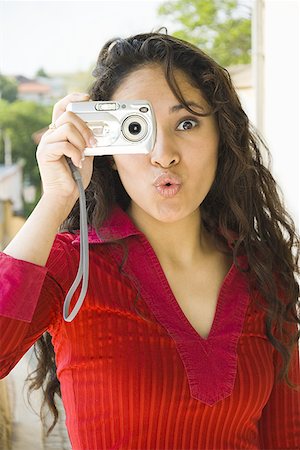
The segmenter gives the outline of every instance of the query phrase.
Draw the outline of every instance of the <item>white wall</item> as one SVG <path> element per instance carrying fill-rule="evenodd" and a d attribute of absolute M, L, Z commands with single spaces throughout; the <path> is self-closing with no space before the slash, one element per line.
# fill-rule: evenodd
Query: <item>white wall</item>
<path fill-rule="evenodd" d="M 299 67 L 300 51 L 299 39 L 300 17 L 300 2 L 296 0 L 265 0 L 264 29 L 264 54 L 265 58 L 264 69 L 264 95 L 263 116 L 264 126 L 263 133 L 269 145 L 273 158 L 272 173 L 282 189 L 287 207 L 294 219 L 299 231 L 300 217 L 300 159 L 299 155 L 300 147 L 299 83 L 300 79 Z"/>

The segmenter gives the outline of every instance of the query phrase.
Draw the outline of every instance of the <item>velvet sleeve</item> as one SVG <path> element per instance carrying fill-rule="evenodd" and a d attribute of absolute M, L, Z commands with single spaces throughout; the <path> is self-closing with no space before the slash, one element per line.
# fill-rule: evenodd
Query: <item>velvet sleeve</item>
<path fill-rule="evenodd" d="M 297 390 L 289 387 L 284 379 L 277 383 L 274 378 L 274 385 L 271 394 L 267 403 L 263 410 L 261 418 L 259 422 L 259 429 L 261 449 L 300 450 L 300 378 L 299 355 L 299 342 L 294 347 L 289 370 L 289 379 L 298 386 Z M 274 351 L 274 374 L 278 374 L 282 365 L 281 353 Z M 296 331 L 296 323 L 292 329 Z"/>
<path fill-rule="evenodd" d="M 72 254 L 72 246 L 66 237 L 62 235 L 57 235 L 45 267 L 14 258 L 4 253 L 0 253 L 0 378 L 6 377 L 13 368 L 27 351 L 57 319 L 58 313 L 60 313 L 70 280 L 70 251 Z"/>

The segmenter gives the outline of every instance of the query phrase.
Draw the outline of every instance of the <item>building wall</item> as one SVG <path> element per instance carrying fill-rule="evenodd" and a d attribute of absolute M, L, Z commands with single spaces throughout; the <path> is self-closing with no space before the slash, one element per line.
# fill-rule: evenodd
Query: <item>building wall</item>
<path fill-rule="evenodd" d="M 11 450 L 12 421 L 12 411 L 11 400 L 9 397 L 6 379 L 0 381 L 0 449 L 7 450 Z"/>
<path fill-rule="evenodd" d="M 25 222 L 25 218 L 18 216 L 14 216 L 12 208 L 12 202 L 8 200 L 4 201 L 0 201 L 0 252 L 5 247 L 6 247 L 13 237 L 14 237 Z"/>
<path fill-rule="evenodd" d="M 296 0 L 265 0 L 264 27 L 264 53 L 265 57 L 264 72 L 264 133 L 273 156 L 273 173 L 281 186 L 286 200 L 286 204 L 295 219 L 299 230 L 300 216 L 300 187 L 299 180 L 300 176 L 299 159 L 300 139 L 299 88 L 300 75 L 299 70 L 300 53 L 299 36 L 300 22 L 299 18 L 300 12 L 300 2 Z"/>

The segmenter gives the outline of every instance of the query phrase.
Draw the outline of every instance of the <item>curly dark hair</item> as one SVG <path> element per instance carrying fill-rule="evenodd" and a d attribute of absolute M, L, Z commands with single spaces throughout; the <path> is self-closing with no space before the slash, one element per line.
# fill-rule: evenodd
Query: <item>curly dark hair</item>
<path fill-rule="evenodd" d="M 250 124 L 232 84 L 229 73 L 197 47 L 158 30 L 154 32 L 132 36 L 126 39 L 116 38 L 109 40 L 101 50 L 93 74 L 96 80 L 89 90 L 92 100 L 109 100 L 125 78 L 136 70 L 148 65 L 159 64 L 163 69 L 168 85 L 178 100 L 193 114 L 200 115 L 187 105 L 174 76 L 174 69 L 184 71 L 192 85 L 200 89 L 217 120 L 220 136 L 216 177 L 208 194 L 201 205 L 201 215 L 203 223 L 212 236 L 226 243 L 234 232 L 237 237 L 232 248 L 233 260 L 239 270 L 244 271 L 238 265 L 237 256 L 243 253 L 247 255 L 248 265 L 247 274 L 251 291 L 259 291 L 267 303 L 257 305 L 266 312 L 265 331 L 270 342 L 282 356 L 283 363 L 278 380 L 284 379 L 291 388 L 297 388 L 289 379 L 288 374 L 293 348 L 297 344 L 300 333 L 296 324 L 300 324 L 299 309 L 299 286 L 297 279 L 299 272 L 299 238 L 293 220 L 285 208 L 282 193 L 270 171 L 271 158 L 270 153 L 262 139 Z M 98 230 L 110 212 L 116 202 L 126 211 L 131 201 L 124 188 L 116 171 L 112 169 L 112 157 L 94 157 L 94 169 L 90 184 L 86 190 L 88 223 Z M 56 375 L 55 356 L 49 333 L 45 333 L 34 346 L 38 361 L 37 369 L 26 380 L 31 381 L 29 392 L 42 386 L 44 394 L 44 407 L 47 403 L 55 417 L 49 433 L 57 422 L 58 414 L 54 399 L 55 394 L 60 395 L 60 385 Z M 79 201 L 61 226 L 60 231 L 74 232 L 79 229 Z M 277 328 L 280 341 L 272 333 L 273 323 Z M 265 164 L 263 156 L 269 158 Z"/>

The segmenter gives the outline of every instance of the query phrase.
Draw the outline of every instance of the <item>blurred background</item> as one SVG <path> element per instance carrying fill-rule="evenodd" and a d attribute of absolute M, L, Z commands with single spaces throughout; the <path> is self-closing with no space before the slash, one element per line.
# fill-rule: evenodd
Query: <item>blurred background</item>
<path fill-rule="evenodd" d="M 41 195 L 41 182 L 35 157 L 36 147 L 51 121 L 52 106 L 57 100 L 72 92 L 86 92 L 93 81 L 92 73 L 101 46 L 111 37 L 126 37 L 132 34 L 154 31 L 166 26 L 168 33 L 192 42 L 208 53 L 229 71 L 244 108 L 252 123 L 264 138 L 271 151 L 271 170 L 281 189 L 283 198 L 299 229 L 300 210 L 299 151 L 300 136 L 299 91 L 299 74 L 300 44 L 299 39 L 300 5 L 298 0 L 183 0 L 161 1 L 154 0 L 64 1 L 1 1 L 0 9 L 0 251 L 7 245 L 33 210 Z M 34 450 L 71 449 L 64 423 L 64 410 L 60 402 L 61 418 L 48 439 L 37 415 L 28 405 L 24 380 L 34 368 L 34 355 L 31 349 L 4 380 L 0 380 L 0 450 Z M 38 392 L 31 397 L 33 407 L 38 413 L 42 399 Z"/>

